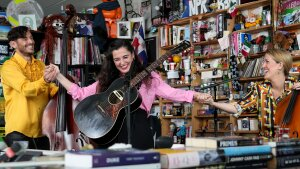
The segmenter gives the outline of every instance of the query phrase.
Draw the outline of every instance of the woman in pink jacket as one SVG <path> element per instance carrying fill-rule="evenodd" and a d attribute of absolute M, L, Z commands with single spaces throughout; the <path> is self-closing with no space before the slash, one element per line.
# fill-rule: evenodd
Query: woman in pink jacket
<path fill-rule="evenodd" d="M 140 149 L 148 149 L 154 147 L 153 132 L 150 125 L 149 114 L 151 107 L 156 97 L 160 97 L 177 102 L 190 102 L 197 101 L 202 102 L 210 97 L 210 95 L 193 91 L 189 91 L 173 88 L 166 83 L 161 79 L 160 75 L 155 72 L 149 72 L 147 76 L 138 84 L 136 86 L 141 99 L 141 103 L 138 109 L 131 113 L 131 141 L 132 147 Z M 99 76 L 98 81 L 86 87 L 80 87 L 76 84 L 71 82 L 60 73 L 58 67 L 50 64 L 49 69 L 55 67 L 55 71 L 49 73 L 57 73 L 56 79 L 64 86 L 70 95 L 72 95 L 73 99 L 81 101 L 87 97 L 105 91 L 109 88 L 113 81 L 121 77 L 124 77 L 131 70 L 131 77 L 133 77 L 142 71 L 145 70 L 134 51 L 134 49 L 128 41 L 119 39 L 117 39 L 111 43 L 107 51 L 106 58 Z M 115 143 L 128 143 L 126 121 L 125 119 L 120 131 L 114 139 L 109 143 L 103 146 L 97 146 L 100 147 L 107 147 Z M 103 143 L 98 143 L 99 145 Z"/>

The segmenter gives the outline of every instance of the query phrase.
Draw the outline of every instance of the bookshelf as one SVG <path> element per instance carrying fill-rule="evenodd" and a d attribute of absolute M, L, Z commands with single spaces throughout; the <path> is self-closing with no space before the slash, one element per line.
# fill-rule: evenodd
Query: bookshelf
<path fill-rule="evenodd" d="M 270 10 L 272 20 L 269 24 L 233 31 L 229 31 L 230 35 L 235 34 L 246 33 L 256 35 L 255 38 L 262 32 L 268 32 L 269 36 L 272 37 L 275 30 L 289 30 L 293 31 L 299 27 L 299 23 L 287 26 L 279 27 L 275 27 L 274 21 L 276 17 L 274 11 L 276 7 L 272 7 L 277 3 L 273 0 L 258 0 L 260 1 L 255 1 L 238 5 L 235 7 L 240 11 L 262 7 L 262 9 Z M 190 26 L 190 32 L 189 36 L 194 51 L 198 48 L 202 48 L 205 46 L 211 46 L 218 45 L 218 41 L 216 37 L 205 40 L 194 41 L 193 33 L 196 33 L 193 29 L 194 25 L 193 24 L 194 22 L 205 21 L 212 17 L 215 17 L 219 15 L 226 14 L 227 10 L 222 9 L 217 11 L 188 17 L 189 18 L 180 19 L 166 25 L 161 26 L 160 29 L 165 28 L 169 28 L 173 26 Z M 204 72 L 208 72 L 216 70 L 221 71 L 229 71 L 229 56 L 232 54 L 230 50 L 226 50 L 222 51 L 216 51 L 199 55 L 193 54 L 188 55 L 191 59 L 191 64 L 199 62 L 204 62 L 208 60 L 222 59 L 226 60 L 226 64 L 219 67 L 208 68 L 197 70 L 197 78 L 201 78 L 196 80 L 198 82 L 194 83 L 192 79 L 191 81 L 190 90 L 196 90 L 200 87 L 202 80 L 200 75 Z M 202 116 L 198 114 L 199 110 L 203 110 L 203 105 L 196 103 L 192 103 L 192 115 L 190 120 L 192 127 L 192 136 L 205 135 L 215 130 L 210 130 L 210 129 L 203 131 L 201 127 L 205 124 L 207 120 L 213 119 L 213 115 L 208 115 Z M 163 125 L 168 125 L 171 119 L 177 117 L 163 117 L 162 109 L 161 107 L 162 130 L 162 135 L 167 135 L 169 128 Z M 225 121 L 225 126 L 229 124 L 237 125 L 237 119 L 233 117 L 229 116 L 224 116 L 219 113 L 218 118 Z M 263 76 L 256 76 L 254 77 L 241 77 L 238 81 L 245 84 L 250 82 L 263 80 Z M 246 60 L 251 60 L 258 59 L 264 56 L 265 52 L 262 49 L 260 52 L 254 53 L 250 52 Z M 162 45 L 161 43 L 160 54 L 162 54 L 174 46 L 171 42 L 170 44 L 166 43 L 168 44 Z M 239 135 L 243 134 L 248 135 L 258 135 L 259 131 L 235 131 L 235 133 Z M 225 129 L 219 129 L 218 133 L 223 135 L 231 131 L 227 128 Z M 159 106 L 162 107 L 162 106 L 167 103 L 163 100 L 159 100 Z M 294 60 L 300 60 L 300 55 L 296 53 L 294 56 Z M 246 114 L 244 118 L 257 118 L 257 116 L 249 115 Z M 219 99 L 226 102 L 231 101 L 227 96 L 226 98 Z M 231 83 L 229 86 L 230 93 L 233 93 Z M 223 79 L 217 77 L 215 81 L 221 80 Z M 161 36 L 162 31 L 159 31 L 159 36 Z M 228 29 L 231 23 L 228 23 Z M 199 29 L 200 34 L 202 29 Z M 168 31 L 164 32 L 167 33 Z"/>

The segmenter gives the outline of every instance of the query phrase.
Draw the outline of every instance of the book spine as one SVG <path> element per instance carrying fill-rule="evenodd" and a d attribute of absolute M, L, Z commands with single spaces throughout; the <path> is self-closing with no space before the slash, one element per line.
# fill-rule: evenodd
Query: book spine
<path fill-rule="evenodd" d="M 194 167 L 199 166 L 200 161 L 199 158 L 198 152 L 195 151 L 196 152 L 173 153 L 167 154 L 163 154 L 162 153 L 160 163 L 161 161 L 161 168 L 170 168 L 168 169 L 177 168 L 181 168 Z"/>
<path fill-rule="evenodd" d="M 282 168 L 298 166 L 300 165 L 300 155 L 297 155 L 293 156 L 283 156 L 274 158 L 270 161 L 268 163 L 268 168 Z"/>
<path fill-rule="evenodd" d="M 200 162 L 200 166 L 204 166 L 213 165 L 221 164 L 225 162 L 225 159 L 224 150 L 218 149 L 211 149 L 213 150 L 198 151 L 199 155 Z M 212 158 L 206 158 L 208 157 L 214 157 Z"/>
<path fill-rule="evenodd" d="M 256 146 L 248 146 L 232 147 L 228 147 L 224 148 L 223 147 L 225 156 L 232 156 L 249 155 L 267 154 L 271 154 L 271 147 L 267 145 L 258 145 Z"/>
<path fill-rule="evenodd" d="M 275 153 L 272 154 L 275 156 L 280 156 L 293 155 L 300 154 L 300 147 L 295 147 L 291 146 L 293 147 L 275 147 L 274 150 L 275 148 Z"/>
<path fill-rule="evenodd" d="M 261 154 L 259 155 L 254 155 L 238 156 L 226 156 L 225 158 L 225 162 L 228 163 L 244 162 L 253 161 L 264 160 L 268 160 L 272 158 L 272 154 Z"/>
<path fill-rule="evenodd" d="M 261 139 L 258 139 L 254 140 L 219 140 L 217 143 L 217 145 L 219 148 L 224 147 L 229 147 L 244 146 L 258 145 L 262 145 L 262 141 Z"/>
<path fill-rule="evenodd" d="M 300 140 L 288 140 L 290 141 L 276 142 L 272 142 L 268 144 L 271 145 L 273 147 L 278 147 L 293 146 L 299 146 L 300 144 Z"/>
<path fill-rule="evenodd" d="M 147 152 L 149 153 L 131 153 L 125 154 L 127 153 L 121 154 L 107 154 L 99 156 L 93 156 L 92 161 L 92 166 L 95 167 L 99 167 L 116 166 L 127 165 L 140 164 L 159 163 L 160 161 L 160 154 L 156 152 L 150 152 L 152 153 Z"/>
<path fill-rule="evenodd" d="M 269 164 L 265 161 L 258 161 L 256 162 L 248 162 L 238 163 L 230 164 L 226 164 L 225 168 L 228 169 L 235 169 L 239 168 L 237 169 L 248 168 L 266 168 L 268 165 Z"/>

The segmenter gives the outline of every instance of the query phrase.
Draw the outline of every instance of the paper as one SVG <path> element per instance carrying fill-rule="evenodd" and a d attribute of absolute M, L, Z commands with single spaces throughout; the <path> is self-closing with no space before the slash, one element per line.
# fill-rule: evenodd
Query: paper
<path fill-rule="evenodd" d="M 229 46 L 229 36 L 228 35 L 226 36 L 221 37 L 223 38 L 218 39 L 219 44 L 221 48 L 221 50 L 227 49 Z"/>
<path fill-rule="evenodd" d="M 19 25 L 22 26 L 26 26 L 30 28 L 32 30 L 37 30 L 36 19 L 35 15 L 33 14 L 29 14 L 27 15 L 18 15 Z"/>

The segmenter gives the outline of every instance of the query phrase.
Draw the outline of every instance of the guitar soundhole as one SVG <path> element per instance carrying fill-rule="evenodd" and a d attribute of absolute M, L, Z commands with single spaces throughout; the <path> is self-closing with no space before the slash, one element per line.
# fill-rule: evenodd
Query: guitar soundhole
<path fill-rule="evenodd" d="M 117 104 L 124 100 L 124 93 L 120 90 L 115 90 L 110 94 L 109 99 L 110 104 Z"/>

